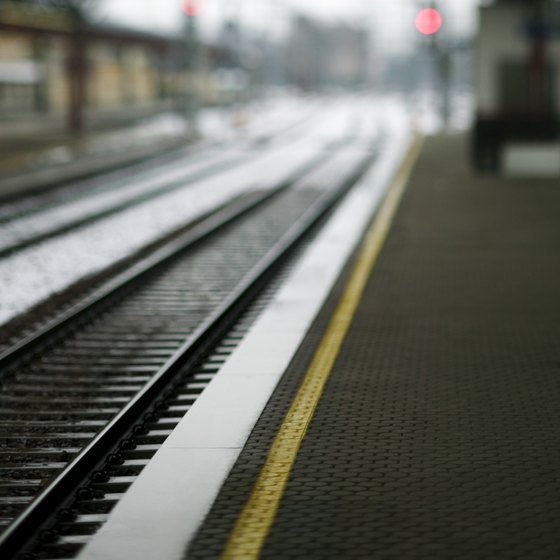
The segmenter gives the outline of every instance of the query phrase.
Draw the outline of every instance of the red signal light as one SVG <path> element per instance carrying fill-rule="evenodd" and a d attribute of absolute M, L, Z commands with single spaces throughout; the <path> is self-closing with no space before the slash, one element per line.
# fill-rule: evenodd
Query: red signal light
<path fill-rule="evenodd" d="M 195 17 L 199 15 L 201 10 L 200 0 L 184 0 L 183 2 L 182 9 L 185 14 L 190 17 Z"/>
<path fill-rule="evenodd" d="M 438 10 L 431 8 L 424 9 L 419 12 L 416 18 L 416 27 L 421 34 L 428 35 L 433 35 L 440 29 L 443 23 L 443 19 L 442 16 Z"/>

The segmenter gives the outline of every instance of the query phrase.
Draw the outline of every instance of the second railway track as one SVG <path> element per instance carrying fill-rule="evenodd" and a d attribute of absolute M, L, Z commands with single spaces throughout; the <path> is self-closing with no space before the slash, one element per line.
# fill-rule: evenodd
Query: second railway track
<path fill-rule="evenodd" d="M 27 538 L 47 523 L 48 511 L 64 505 L 115 444 L 136 421 L 186 360 L 201 357 L 194 354 L 209 345 L 206 339 L 223 317 L 249 295 L 249 290 L 330 209 L 372 162 L 372 153 L 364 148 L 340 150 L 326 163 L 288 188 L 272 196 L 264 196 L 261 202 L 187 247 L 180 248 L 134 274 L 121 286 L 94 303 L 85 305 L 65 320 L 13 348 L 1 358 L 2 392 L 0 396 L 0 501 L 3 513 L 0 522 L 5 533 L 0 543 L 0 551 L 9 557 L 22 548 Z M 207 373 L 204 369 L 191 375 L 188 389 L 193 395 L 178 398 L 171 413 L 179 417 L 186 413 Z M 167 436 L 171 423 L 154 421 L 151 431 L 153 440 L 141 443 L 148 446 Z M 130 459 L 141 467 L 146 459 Z M 213 359 L 219 361 L 224 354 L 219 352 Z"/>
<path fill-rule="evenodd" d="M 261 144 L 274 140 L 279 141 L 282 135 L 293 129 L 306 127 L 317 115 L 313 112 L 285 128 L 260 138 L 244 139 L 233 150 L 218 146 L 177 150 L 177 154 L 161 156 L 153 162 L 144 162 L 97 177 L 60 187 L 59 192 L 36 195 L 37 201 L 24 200 L 0 209 L 0 259 L 7 256 L 147 202 L 185 188 L 192 184 L 242 165 L 262 154 Z"/>

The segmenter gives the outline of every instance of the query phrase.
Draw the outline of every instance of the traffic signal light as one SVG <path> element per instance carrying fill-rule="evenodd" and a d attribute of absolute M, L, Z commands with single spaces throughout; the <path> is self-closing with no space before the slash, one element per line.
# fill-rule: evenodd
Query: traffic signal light
<path fill-rule="evenodd" d="M 183 5 L 182 7 L 183 11 L 187 16 L 194 17 L 198 16 L 200 12 L 200 0 L 183 0 Z"/>
<path fill-rule="evenodd" d="M 425 35 L 433 35 L 440 29 L 443 23 L 443 19 L 441 13 L 437 10 L 433 8 L 428 8 L 420 11 L 416 18 L 416 27 L 419 32 Z"/>

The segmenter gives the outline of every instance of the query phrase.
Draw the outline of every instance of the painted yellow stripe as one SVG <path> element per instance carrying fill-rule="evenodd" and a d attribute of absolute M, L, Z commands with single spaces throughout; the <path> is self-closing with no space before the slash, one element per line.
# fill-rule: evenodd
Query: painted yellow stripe
<path fill-rule="evenodd" d="M 396 175 L 378 215 L 368 231 L 356 264 L 343 295 L 332 318 L 299 390 L 281 426 L 250 497 L 239 517 L 222 556 L 223 560 L 250 560 L 258 558 L 276 515 L 287 482 L 298 452 L 348 330 L 370 275 L 387 236 L 406 185 L 423 143 L 419 138 L 414 143 L 401 167 Z"/>

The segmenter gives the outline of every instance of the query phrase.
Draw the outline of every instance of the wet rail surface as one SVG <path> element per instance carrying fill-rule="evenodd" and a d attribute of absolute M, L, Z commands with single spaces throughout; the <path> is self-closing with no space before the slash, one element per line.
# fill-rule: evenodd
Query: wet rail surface
<path fill-rule="evenodd" d="M 5 355 L 4 364 L 10 369 L 4 374 L 0 406 L 2 425 L 0 436 L 0 500 L 4 514 L 0 521 L 6 532 L 0 546 L 8 555 L 20 548 L 22 535 L 43 525 L 45 512 L 69 499 L 86 504 L 82 510 L 70 506 L 60 515 L 67 527 L 66 533 L 42 531 L 43 557 L 58 557 L 65 549 L 71 552 L 84 544 L 87 534 L 102 522 L 111 505 L 190 406 L 217 366 L 224 360 L 239 332 L 234 330 L 203 360 L 200 353 L 190 356 L 189 369 L 174 378 L 180 392 L 168 388 L 156 406 L 163 414 L 151 412 L 138 423 L 138 419 L 153 402 L 154 379 L 158 379 L 157 392 L 163 390 L 160 374 L 183 352 L 186 357 L 185 341 L 201 342 L 207 334 L 200 325 L 213 331 L 216 321 L 225 314 L 224 305 L 233 308 L 254 282 L 263 275 L 326 213 L 371 163 L 372 152 L 364 150 L 342 155 L 335 166 L 336 155 L 314 175 L 267 197 L 252 209 L 151 270 L 142 272 L 142 280 L 121 291 L 110 302 L 79 313 L 52 337 L 41 337 L 39 350 L 21 345 L 11 358 Z M 93 487 L 82 484 L 107 451 L 117 445 L 126 423 L 136 439 L 125 438 L 117 453 L 112 453 L 104 468 L 92 475 Z M 104 436 L 94 460 L 89 457 L 86 472 L 82 458 Z M 81 460 L 81 467 L 64 481 L 64 476 Z M 107 429 L 117 420 L 122 423 L 108 436 Z M 99 500 L 94 508 L 87 505 L 92 499 Z"/>
<path fill-rule="evenodd" d="M 112 510 L 191 407 L 216 374 L 221 366 L 241 341 L 254 321 L 270 299 L 292 261 L 300 251 L 296 252 L 271 283 L 257 298 L 229 331 L 199 359 L 185 367 L 142 418 L 127 437 L 123 438 L 115 449 L 91 475 L 86 483 L 77 490 L 72 500 L 59 510 L 50 526 L 42 530 L 37 540 L 30 545 L 27 557 L 61 559 L 75 557 L 107 520 Z"/>
<path fill-rule="evenodd" d="M 62 316 L 83 304 L 88 298 L 95 297 L 98 290 L 114 279 L 118 282 L 119 275 L 130 276 L 128 272 L 132 267 L 137 268 L 144 262 L 149 263 L 160 258 L 161 253 L 169 252 L 174 253 L 185 237 L 187 243 L 201 235 L 199 231 L 211 231 L 222 224 L 270 196 L 274 196 L 276 191 L 281 191 L 296 182 L 322 164 L 341 146 L 343 142 L 337 141 L 299 164 L 281 181 L 263 187 L 262 191 L 243 193 L 230 203 L 211 209 L 200 217 L 185 223 L 180 223 L 163 237 L 157 237 L 139 249 L 118 259 L 99 271 L 71 284 L 62 291 L 33 306 L 25 313 L 15 317 L 2 327 L 3 332 L 0 338 L 0 363 L 3 354 L 28 337 L 29 333 L 34 333 L 48 327 Z"/>

